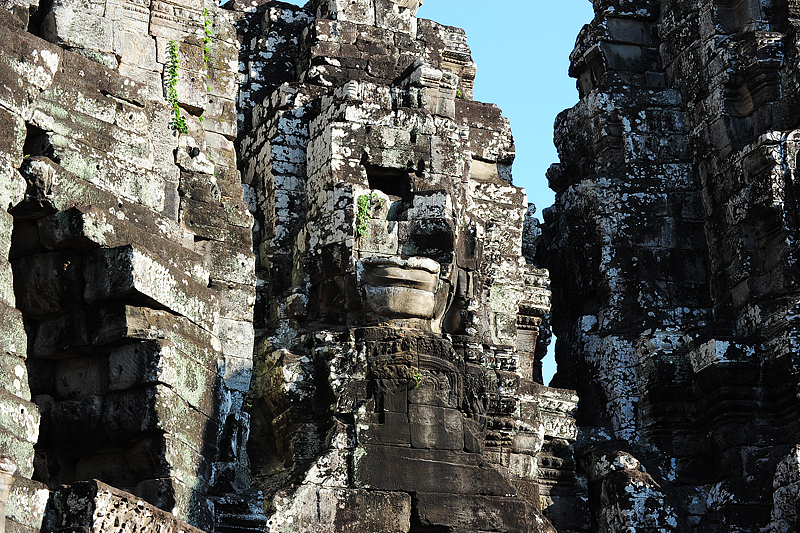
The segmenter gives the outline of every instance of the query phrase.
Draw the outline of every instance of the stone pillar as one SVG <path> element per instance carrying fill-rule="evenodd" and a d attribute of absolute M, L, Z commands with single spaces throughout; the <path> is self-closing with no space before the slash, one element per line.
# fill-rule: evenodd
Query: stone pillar
<path fill-rule="evenodd" d="M 5 533 L 5 526 L 6 504 L 13 482 L 13 476 L 17 469 L 15 462 L 8 455 L 0 455 L 0 533 Z"/>

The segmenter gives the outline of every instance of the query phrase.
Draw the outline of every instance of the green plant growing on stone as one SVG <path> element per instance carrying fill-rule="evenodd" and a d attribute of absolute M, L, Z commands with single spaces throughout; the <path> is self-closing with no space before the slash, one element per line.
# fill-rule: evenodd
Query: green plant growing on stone
<path fill-rule="evenodd" d="M 416 390 L 421 385 L 422 381 L 422 376 L 420 371 L 416 370 L 412 377 L 415 383 L 414 390 Z"/>
<path fill-rule="evenodd" d="M 209 78 L 210 62 L 210 53 L 209 44 L 213 35 L 211 28 L 211 22 L 209 18 L 209 10 L 204 7 L 203 16 L 204 35 L 203 38 L 203 55 L 206 71 L 206 81 L 205 88 L 207 92 L 210 92 Z M 200 115 L 199 119 L 202 123 L 204 121 L 204 117 Z"/>
<path fill-rule="evenodd" d="M 383 207 L 383 202 L 377 194 L 373 192 L 369 192 L 371 193 L 359 196 L 357 200 L 357 211 L 355 227 L 358 236 L 362 237 L 367 234 L 370 211 L 373 202 L 376 202 L 379 207 Z"/>
<path fill-rule="evenodd" d="M 458 89 L 456 94 L 456 98 L 461 99 L 465 98 L 464 97 L 464 95 L 461 89 Z"/>
<path fill-rule="evenodd" d="M 168 48 L 168 61 L 166 66 L 167 72 L 166 82 L 167 96 L 167 100 L 171 107 L 173 112 L 173 119 L 170 125 L 171 128 L 182 133 L 188 133 L 188 126 L 185 118 L 182 114 L 180 110 L 177 88 L 178 76 L 180 66 L 180 62 L 178 52 L 178 43 L 174 40 L 170 40 Z"/>

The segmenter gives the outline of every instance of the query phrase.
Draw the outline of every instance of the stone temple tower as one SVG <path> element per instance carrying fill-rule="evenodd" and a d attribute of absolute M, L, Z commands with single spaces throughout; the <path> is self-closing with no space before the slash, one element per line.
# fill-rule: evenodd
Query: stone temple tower
<path fill-rule="evenodd" d="M 798 300 L 796 167 L 798 115 L 798 4 L 793 1 L 652 1 L 594 0 L 595 19 L 582 30 L 571 58 L 570 74 L 577 79 L 581 103 L 557 117 L 555 137 L 561 161 L 548 174 L 557 202 L 548 213 L 540 261 L 553 272 L 553 327 L 558 338 L 556 385 L 576 388 L 581 399 L 577 414 L 581 437 L 575 448 L 580 470 L 587 478 L 593 530 L 603 531 L 796 531 L 799 472 L 797 305 Z"/>
<path fill-rule="evenodd" d="M 188 2 L 184 0 L 8 0 L 0 5 L 0 244 L 0 484 L 9 531 L 44 531 L 393 532 L 523 532 L 580 529 L 587 514 L 573 512 L 586 495 L 577 488 L 570 444 L 576 439 L 574 392 L 543 387 L 539 362 L 546 349 L 538 334 L 550 306 L 548 273 L 522 256 L 536 241 L 524 192 L 510 181 L 515 148 L 508 123 L 496 106 L 471 100 L 476 69 L 463 31 L 418 18 L 419 0 L 312 0 L 304 8 L 278 2 Z"/>
<path fill-rule="evenodd" d="M 0 519 L 0 533 L 134 532 L 322 533 L 780 533 L 797 531 L 800 496 L 800 364 L 798 360 L 797 165 L 800 119 L 800 5 L 794 0 L 593 0 L 595 19 L 581 31 L 569 61 L 581 101 L 556 119 L 555 139 L 560 160 L 546 175 L 557 197 L 539 225 L 511 174 L 516 149 L 508 122 L 496 106 L 472 100 L 476 68 L 464 31 L 419 18 L 420 0 L 311 0 L 303 7 L 272 0 L 10 0 L 0 0 Z M 555 389 L 540 383 L 550 324 L 557 339 Z"/>

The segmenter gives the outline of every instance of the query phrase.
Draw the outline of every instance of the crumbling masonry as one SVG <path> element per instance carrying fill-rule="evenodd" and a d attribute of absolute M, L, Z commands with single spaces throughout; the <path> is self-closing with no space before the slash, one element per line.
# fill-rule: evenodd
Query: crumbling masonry
<path fill-rule="evenodd" d="M 416 17 L 421 0 L 310 0 L 304 8 L 275 1 L 99 0 L 0 0 L 0 343 L 0 515 L 8 532 L 157 532 L 382 533 L 795 532 L 800 496 L 799 390 L 795 180 L 800 99 L 798 4 L 792 0 L 594 0 L 595 18 L 580 34 L 570 63 L 581 101 L 555 121 L 560 160 L 547 175 L 557 199 L 540 224 L 510 175 L 515 149 L 508 122 L 496 106 L 471 99 L 476 69 L 463 31 Z M 558 339 L 556 389 L 540 383 L 551 326 Z"/>

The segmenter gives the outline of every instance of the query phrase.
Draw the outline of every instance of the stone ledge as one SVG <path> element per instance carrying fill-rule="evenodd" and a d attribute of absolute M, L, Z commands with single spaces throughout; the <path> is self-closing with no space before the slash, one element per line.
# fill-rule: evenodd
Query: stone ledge
<path fill-rule="evenodd" d="M 66 531 L 83 531 L 95 533 L 113 531 L 115 523 L 135 529 L 139 533 L 202 533 L 202 530 L 193 527 L 181 521 L 171 514 L 156 508 L 138 497 L 95 480 L 60 487 L 52 494 L 45 517 L 41 533 L 52 533 Z"/>

